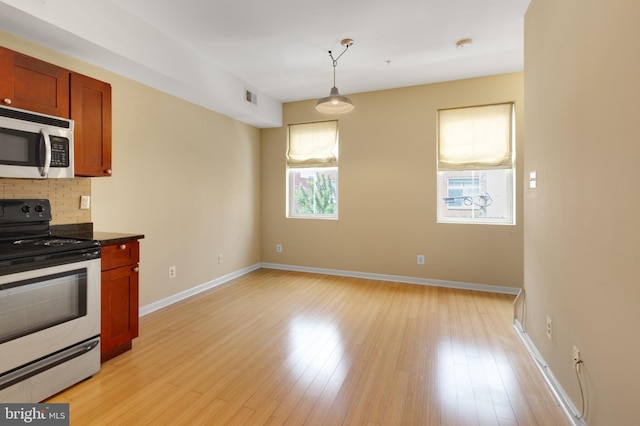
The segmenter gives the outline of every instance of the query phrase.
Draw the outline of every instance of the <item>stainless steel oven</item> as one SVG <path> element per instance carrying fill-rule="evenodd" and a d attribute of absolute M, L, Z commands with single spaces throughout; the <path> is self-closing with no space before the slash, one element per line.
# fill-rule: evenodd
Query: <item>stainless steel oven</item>
<path fill-rule="evenodd" d="M 47 200 L 0 200 L 0 402 L 38 402 L 98 372 L 100 368 L 100 251 L 98 242 L 56 238 L 49 234 L 50 206 Z"/>

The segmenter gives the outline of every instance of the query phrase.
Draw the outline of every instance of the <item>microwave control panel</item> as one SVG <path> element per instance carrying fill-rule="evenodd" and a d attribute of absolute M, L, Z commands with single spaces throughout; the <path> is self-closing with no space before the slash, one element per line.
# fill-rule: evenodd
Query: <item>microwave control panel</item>
<path fill-rule="evenodd" d="M 67 138 L 55 136 L 50 136 L 51 144 L 51 167 L 69 167 L 69 141 Z"/>

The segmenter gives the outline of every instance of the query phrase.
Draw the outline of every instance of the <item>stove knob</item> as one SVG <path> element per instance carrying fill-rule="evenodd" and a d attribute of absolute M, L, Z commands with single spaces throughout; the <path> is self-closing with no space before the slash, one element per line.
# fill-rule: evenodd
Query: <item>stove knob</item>
<path fill-rule="evenodd" d="M 31 208 L 29 205 L 25 204 L 26 205 L 23 205 L 21 209 L 22 211 L 23 212 L 28 214 L 29 212 L 30 214 Z"/>
<path fill-rule="evenodd" d="M 44 207 L 41 205 L 37 204 L 34 208 L 36 212 L 41 213 L 44 211 Z"/>

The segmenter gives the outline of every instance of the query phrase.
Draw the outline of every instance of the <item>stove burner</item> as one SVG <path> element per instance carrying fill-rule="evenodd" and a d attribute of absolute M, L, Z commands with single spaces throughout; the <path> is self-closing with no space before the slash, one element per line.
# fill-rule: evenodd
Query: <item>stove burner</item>
<path fill-rule="evenodd" d="M 51 218 L 49 214 L 45 216 L 32 213 L 40 206 L 44 212 L 51 212 L 50 200 L 42 199 L 0 199 L 0 277 L 11 274 L 39 269 L 46 267 L 66 264 L 100 258 L 100 242 L 93 240 L 76 238 L 72 235 L 62 234 L 53 234 L 51 228 Z"/>
<path fill-rule="evenodd" d="M 18 245 L 25 245 L 48 246 L 62 246 L 68 244 L 77 244 L 81 242 L 81 240 L 71 239 L 54 238 L 52 239 L 35 239 L 17 240 L 12 243 Z"/>

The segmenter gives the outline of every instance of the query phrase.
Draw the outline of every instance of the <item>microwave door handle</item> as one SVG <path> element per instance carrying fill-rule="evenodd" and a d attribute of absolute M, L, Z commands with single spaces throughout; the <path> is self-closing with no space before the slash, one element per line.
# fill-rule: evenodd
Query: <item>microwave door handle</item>
<path fill-rule="evenodd" d="M 42 177 L 46 177 L 49 171 L 51 162 L 51 146 L 50 137 L 48 133 L 45 129 L 41 129 L 41 133 L 43 137 L 45 148 L 45 159 L 41 174 Z"/>

